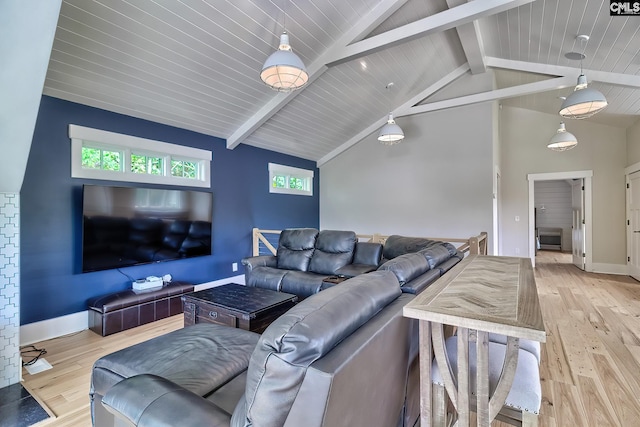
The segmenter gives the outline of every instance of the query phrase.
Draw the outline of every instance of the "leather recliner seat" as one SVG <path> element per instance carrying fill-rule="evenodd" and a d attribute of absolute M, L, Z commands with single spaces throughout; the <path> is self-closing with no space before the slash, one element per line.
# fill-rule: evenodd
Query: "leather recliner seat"
<path fill-rule="evenodd" d="M 353 277 L 377 269 L 382 255 L 382 245 L 372 243 L 358 242 L 355 232 L 336 230 L 319 230 L 311 228 L 298 228 L 281 231 L 276 256 L 266 255 L 245 258 L 241 261 L 245 267 L 245 282 L 247 286 L 255 286 L 295 294 L 302 298 L 312 295 L 327 287 L 325 279 L 331 276 Z"/>
<path fill-rule="evenodd" d="M 402 292 L 394 274 L 388 271 L 377 271 L 349 279 L 346 286 L 335 286 L 302 301 L 271 324 L 261 336 L 251 332 L 213 324 L 199 324 L 182 329 L 106 356 L 97 361 L 93 368 L 91 394 L 94 426 L 228 426 L 239 427 L 280 426 L 333 427 L 343 425 L 368 427 L 413 426 L 419 417 L 417 321 L 402 316 L 402 309 L 414 296 Z"/>

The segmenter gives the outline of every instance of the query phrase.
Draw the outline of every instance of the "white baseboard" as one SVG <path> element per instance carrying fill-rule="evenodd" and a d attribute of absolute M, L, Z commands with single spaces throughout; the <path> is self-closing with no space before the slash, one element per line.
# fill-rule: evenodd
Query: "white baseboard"
<path fill-rule="evenodd" d="M 622 265 L 618 264 L 596 263 L 592 263 L 592 272 L 597 273 L 611 274 L 618 275 L 628 275 L 628 269 L 626 264 Z"/>
<path fill-rule="evenodd" d="M 20 326 L 20 346 L 27 345 L 82 331 L 88 329 L 88 313 L 85 309 L 85 311 L 32 323 Z M 200 284 L 194 286 L 194 291 L 198 291 L 230 283 L 246 284 L 244 274 L 236 276 Z"/>
<path fill-rule="evenodd" d="M 20 345 L 22 346 L 46 340 L 73 333 L 79 332 L 88 328 L 88 314 L 86 310 L 85 311 L 24 325 L 20 326 Z"/>
<path fill-rule="evenodd" d="M 223 285 L 225 284 L 234 283 L 238 284 L 245 285 L 245 278 L 244 273 L 240 275 L 226 278 L 215 281 L 199 284 L 194 286 L 194 291 L 199 291 L 210 288 Z"/>

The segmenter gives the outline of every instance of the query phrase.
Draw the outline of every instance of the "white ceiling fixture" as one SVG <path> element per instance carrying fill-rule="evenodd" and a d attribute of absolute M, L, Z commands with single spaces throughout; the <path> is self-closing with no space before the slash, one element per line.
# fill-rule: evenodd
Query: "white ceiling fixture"
<path fill-rule="evenodd" d="M 286 30 L 286 12 L 284 12 L 285 20 L 283 33 L 280 37 L 280 43 L 277 51 L 271 54 L 264 63 L 260 76 L 261 80 L 271 88 L 277 91 L 284 92 L 288 92 L 302 88 L 308 81 L 309 75 L 303 62 L 292 50 L 290 45 L 289 36 Z"/>
<path fill-rule="evenodd" d="M 571 60 L 580 60 L 581 73 L 578 78 L 574 91 L 564 101 L 559 112 L 561 116 L 566 118 L 581 119 L 589 118 L 602 110 L 609 104 L 602 93 L 594 89 L 587 87 L 587 80 L 582 70 L 582 60 L 586 57 L 584 53 L 574 52 L 568 52 L 565 57 Z M 580 34 L 577 38 L 583 45 L 589 40 L 589 36 Z"/>
<path fill-rule="evenodd" d="M 393 145 L 397 144 L 403 140 L 405 136 L 400 126 L 395 123 L 392 112 L 390 112 L 388 116 L 387 122 L 380 130 L 378 137 L 378 141 L 385 145 Z M 388 91 L 395 83 L 391 82 L 385 86 Z"/>
<path fill-rule="evenodd" d="M 566 130 L 565 125 L 562 121 L 555 135 L 551 139 L 549 143 L 547 144 L 547 148 L 556 151 L 566 151 L 571 149 L 575 147 L 578 143 L 578 142 L 575 136 Z"/>

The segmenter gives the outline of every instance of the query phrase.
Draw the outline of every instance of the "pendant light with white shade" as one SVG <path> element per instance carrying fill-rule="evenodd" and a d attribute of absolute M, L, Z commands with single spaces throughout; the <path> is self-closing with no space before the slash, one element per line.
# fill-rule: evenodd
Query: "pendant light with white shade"
<path fill-rule="evenodd" d="M 308 82 L 309 76 L 305 66 L 301 59 L 292 51 L 286 26 L 280 38 L 280 43 L 277 51 L 273 53 L 268 57 L 263 66 L 260 75 L 261 80 L 270 87 L 275 90 L 282 92 L 288 92 L 302 88 Z M 286 11 L 285 13 L 285 22 L 286 20 Z"/>
<path fill-rule="evenodd" d="M 574 91 L 564 101 L 559 112 L 560 115 L 566 118 L 581 119 L 588 118 L 603 110 L 609 104 L 602 93 L 594 89 L 588 87 L 587 80 L 582 70 L 582 60 L 586 57 L 584 53 L 574 52 L 568 52 L 564 57 L 574 60 L 580 60 L 581 73 L 578 78 Z M 585 35 L 579 35 L 577 38 L 583 43 L 589 40 L 589 37 Z"/>
<path fill-rule="evenodd" d="M 380 129 L 378 137 L 379 142 L 385 145 L 394 145 L 400 143 L 404 138 L 404 133 L 400 127 L 400 126 L 395 123 L 392 112 L 390 112 L 388 116 L 387 123 Z M 387 91 L 394 85 L 393 81 L 386 86 Z"/>
<path fill-rule="evenodd" d="M 564 122 L 561 122 L 559 127 L 555 135 L 551 139 L 549 143 L 547 144 L 547 148 L 556 151 L 566 151 L 571 149 L 575 147 L 578 143 L 578 142 L 575 136 L 566 130 Z"/>

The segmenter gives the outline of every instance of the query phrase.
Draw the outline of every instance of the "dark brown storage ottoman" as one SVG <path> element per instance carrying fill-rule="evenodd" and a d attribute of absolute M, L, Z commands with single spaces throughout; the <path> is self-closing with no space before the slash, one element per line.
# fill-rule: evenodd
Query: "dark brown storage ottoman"
<path fill-rule="evenodd" d="M 182 282 L 173 282 L 158 289 L 143 291 L 126 290 L 93 298 L 88 301 L 89 311 L 89 328 L 100 335 L 105 336 L 165 318 L 182 313 L 183 309 L 181 298 L 183 294 L 193 292 L 194 288 L 193 284 Z"/>

